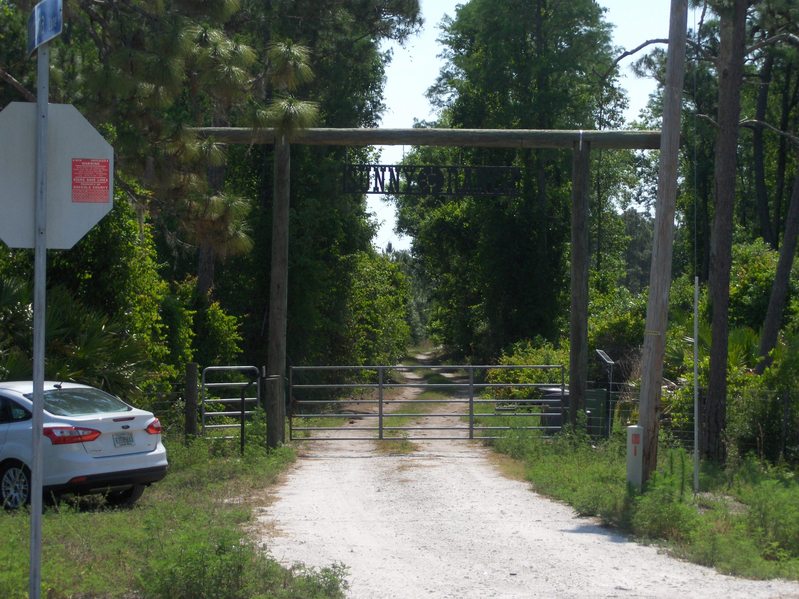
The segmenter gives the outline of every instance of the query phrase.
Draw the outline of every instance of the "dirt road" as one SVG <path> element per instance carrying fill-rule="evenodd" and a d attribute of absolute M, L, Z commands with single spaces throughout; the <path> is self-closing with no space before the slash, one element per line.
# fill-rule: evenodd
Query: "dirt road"
<path fill-rule="evenodd" d="M 490 597 L 693 597 L 714 598 L 799 597 L 799 583 L 750 581 L 719 575 L 712 570 L 672 559 L 653 547 L 641 546 L 596 524 L 593 520 L 576 517 L 570 508 L 533 494 L 526 483 L 503 478 L 489 461 L 486 448 L 466 442 L 423 441 L 414 454 L 393 456 L 377 453 L 369 441 L 356 446 L 339 442 L 316 443 L 307 450 L 277 491 L 273 502 L 262 511 L 266 545 L 275 557 L 285 563 L 301 562 L 321 567 L 338 561 L 348 566 L 351 598 Z"/>
<path fill-rule="evenodd" d="M 274 557 L 286 564 L 300 562 L 319 567 L 341 562 L 348 567 L 349 598 L 403 598 L 651 597 L 752 598 L 799 597 L 799 583 L 779 581 L 750 581 L 719 575 L 713 570 L 673 559 L 652 546 L 642 546 L 600 526 L 595 520 L 577 517 L 572 509 L 531 492 L 529 484 L 503 477 L 492 463 L 490 451 L 475 441 L 415 441 L 418 451 L 403 455 L 390 455 L 377 451 L 373 441 L 311 441 L 301 447 L 300 458 L 258 517 L 262 540 Z M 364 421 L 354 421 L 353 427 L 365 426 Z"/>

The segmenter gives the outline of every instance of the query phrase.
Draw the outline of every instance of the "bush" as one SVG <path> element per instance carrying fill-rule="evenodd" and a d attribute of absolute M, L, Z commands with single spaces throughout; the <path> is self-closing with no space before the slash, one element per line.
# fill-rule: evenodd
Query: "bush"
<path fill-rule="evenodd" d="M 687 500 L 690 498 L 690 460 L 685 450 L 669 450 L 666 460 L 666 467 L 654 473 L 646 486 L 645 492 L 636 498 L 631 524 L 635 533 L 646 537 L 681 542 L 689 539 L 699 523 L 699 516 L 695 505 Z"/>
<path fill-rule="evenodd" d="M 763 481 L 742 493 L 742 498 L 749 507 L 746 521 L 749 532 L 761 548 L 764 559 L 799 558 L 799 485 L 771 479 Z"/>
<path fill-rule="evenodd" d="M 555 348 L 551 343 L 540 338 L 532 340 L 521 341 L 512 345 L 510 349 L 502 354 L 499 361 L 499 365 L 569 365 L 569 352 L 568 347 Z M 562 369 L 492 369 L 486 374 L 488 383 L 500 384 L 505 383 L 543 384 L 560 385 L 562 381 Z M 516 389 L 512 391 L 500 389 L 492 389 L 492 396 L 497 397 L 520 396 L 518 397 L 531 396 L 531 391 L 527 389 Z"/>
<path fill-rule="evenodd" d="M 288 571 L 269 558 L 253 544 L 242 539 L 240 534 L 227 531 L 214 538 L 208 538 L 205 534 L 187 533 L 187 538 L 177 540 L 175 549 L 153 563 L 141 585 L 150 597 L 168 599 L 253 599 L 257 598 L 282 599 L 305 599 L 342 597 L 343 567 L 333 567 L 320 570 L 297 568 Z"/>

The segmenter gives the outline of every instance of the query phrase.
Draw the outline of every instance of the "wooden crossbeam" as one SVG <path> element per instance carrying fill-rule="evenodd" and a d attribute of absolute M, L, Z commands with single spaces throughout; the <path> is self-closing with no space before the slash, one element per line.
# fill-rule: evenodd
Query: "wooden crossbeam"
<path fill-rule="evenodd" d="M 296 133 L 288 140 L 292 144 L 338 146 L 398 145 L 421 146 L 444 146 L 498 148 L 571 148 L 582 141 L 589 142 L 594 149 L 658 149 L 660 145 L 660 130 L 507 130 L 473 129 L 407 128 L 309 128 Z M 226 127 L 205 127 L 190 129 L 203 137 L 211 137 L 219 142 L 231 144 L 274 144 L 277 135 L 274 129 L 257 129 Z"/>

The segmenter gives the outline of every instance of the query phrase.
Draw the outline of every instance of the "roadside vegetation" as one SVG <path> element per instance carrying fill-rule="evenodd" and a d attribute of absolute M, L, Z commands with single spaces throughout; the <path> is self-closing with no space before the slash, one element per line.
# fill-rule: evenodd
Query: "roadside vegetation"
<path fill-rule="evenodd" d="M 675 343 L 668 353 L 667 373 L 683 384 L 664 393 L 658 469 L 641 494 L 626 487 L 626 425 L 637 421 L 634 375 L 630 377 L 631 392 L 614 404 L 612 435 L 605 439 L 603 427 L 589 427 L 585 412 L 574 426 L 567 425 L 560 434 L 512 430 L 492 444 L 495 449 L 521 462 L 524 476 L 538 492 L 571 504 L 580 515 L 600 517 L 603 522 L 644 541 L 665 545 L 674 555 L 732 574 L 748 577 L 799 579 L 799 478 L 797 474 L 796 448 L 790 441 L 796 431 L 790 428 L 795 404 L 774 400 L 793 387 L 796 376 L 793 357 L 778 352 L 771 367 L 758 377 L 750 372 L 757 353 L 736 350 L 729 369 L 731 398 L 729 402 L 726 462 L 702 459 L 698 494 L 693 493 L 693 461 L 678 433 L 683 428 L 691 429 L 691 364 L 688 351 Z M 515 344 L 499 361 L 504 365 L 565 363 L 568 356 L 565 342 L 558 350 L 543 340 Z M 624 329 L 632 315 L 623 302 L 613 303 L 599 298 L 605 305 L 591 324 L 590 335 L 595 341 L 610 331 Z M 488 373 L 489 382 L 549 383 L 544 372 L 498 368 Z M 747 278 L 757 277 L 757 268 L 737 262 L 739 287 L 747 287 Z M 540 417 L 534 416 L 507 421 L 509 426 L 540 425 Z M 675 319 L 669 337 L 679 339 L 685 335 L 685 323 Z M 509 391 L 499 386 L 490 392 L 497 399 L 506 399 Z M 706 377 L 706 360 L 700 366 L 700 377 Z M 620 341 L 625 337 L 617 333 L 614 337 Z"/>
<path fill-rule="evenodd" d="M 645 541 L 664 545 L 673 555 L 715 568 L 721 572 L 753 578 L 778 578 L 799 579 L 799 484 L 794 471 L 748 457 L 721 469 L 706 465 L 700 473 L 701 494 L 693 495 L 692 458 L 680 447 L 660 451 L 659 469 L 642 494 L 633 491 L 626 486 L 626 449 L 623 434 L 616 434 L 609 440 L 598 443 L 584 433 L 570 430 L 551 438 L 531 437 L 528 432 L 513 432 L 494 442 L 495 449 L 522 462 L 525 477 L 537 492 L 568 503 L 582 516 L 598 516 L 605 523 Z"/>
<path fill-rule="evenodd" d="M 327 569 L 284 568 L 268 556 L 269 546 L 247 535 L 254 518 L 253 507 L 264 503 L 270 486 L 295 457 L 287 446 L 266 454 L 254 441 L 241 458 L 236 443 L 195 441 L 186 447 L 176 440 L 167 440 L 171 469 L 164 481 L 149 487 L 135 509 L 107 509 L 97 497 L 46 508 L 43 520 L 43 544 L 42 567 L 43 596 L 53 599 L 77 597 L 177 599 L 329 598 L 344 597 L 343 568 L 333 565 Z M 10 599 L 28 597 L 29 515 L 24 509 L 17 512 L 0 513 L 0 562 L 0 596 Z"/>

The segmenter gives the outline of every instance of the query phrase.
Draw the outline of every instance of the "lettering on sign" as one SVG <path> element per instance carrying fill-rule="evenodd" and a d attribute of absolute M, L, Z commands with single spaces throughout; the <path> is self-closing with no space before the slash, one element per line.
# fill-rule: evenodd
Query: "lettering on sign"
<path fill-rule="evenodd" d="M 110 164 L 108 159 L 72 158 L 72 203 L 108 203 L 110 199 Z"/>
<path fill-rule="evenodd" d="M 352 164 L 344 166 L 344 189 L 345 193 L 408 195 L 486 196 L 518 196 L 522 172 L 518 167 L 496 166 L 420 166 L 364 164 Z"/>

